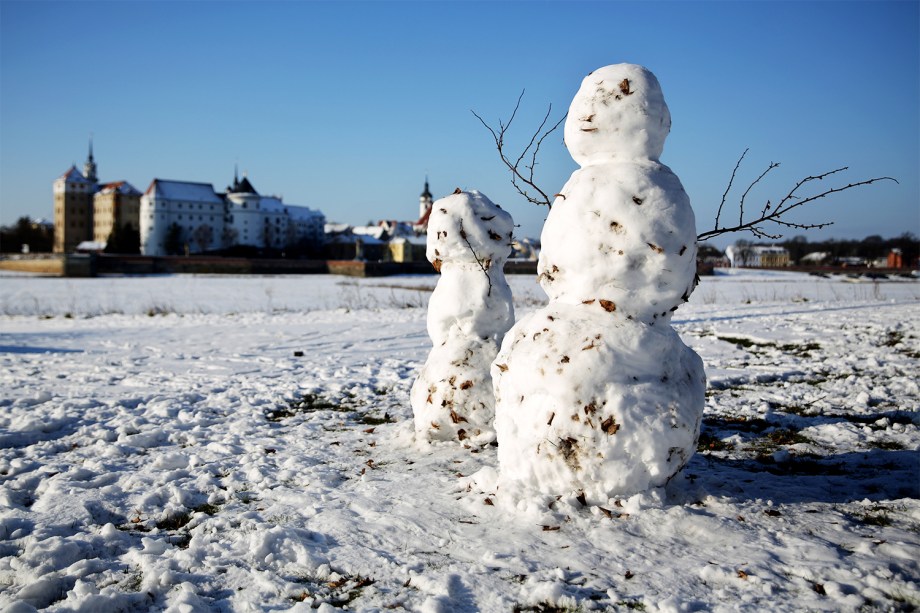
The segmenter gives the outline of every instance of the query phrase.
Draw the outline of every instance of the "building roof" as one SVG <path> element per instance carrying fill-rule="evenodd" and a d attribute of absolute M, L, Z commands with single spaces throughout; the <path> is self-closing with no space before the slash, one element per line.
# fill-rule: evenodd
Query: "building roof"
<path fill-rule="evenodd" d="M 119 193 L 125 195 L 141 195 L 141 192 L 132 185 L 126 181 L 119 181 L 106 184 L 100 187 L 100 193 Z"/>
<path fill-rule="evenodd" d="M 247 193 L 254 194 L 258 195 L 258 193 L 252 185 L 248 178 L 249 177 L 244 176 L 241 182 L 235 179 L 232 187 L 227 192 L 234 193 Z"/>
<path fill-rule="evenodd" d="M 164 199 L 212 203 L 223 203 L 222 199 L 214 190 L 212 184 L 191 182 L 154 179 L 144 194 Z"/>
<path fill-rule="evenodd" d="M 429 189 L 429 186 L 428 181 L 426 176 L 426 179 L 424 189 L 420 197 L 431 199 L 433 198 L 433 197 Z"/>
<path fill-rule="evenodd" d="M 59 177 L 59 180 L 63 179 L 67 182 L 71 182 L 91 184 L 92 182 L 85 177 L 77 168 L 74 164 L 68 170 Z"/>

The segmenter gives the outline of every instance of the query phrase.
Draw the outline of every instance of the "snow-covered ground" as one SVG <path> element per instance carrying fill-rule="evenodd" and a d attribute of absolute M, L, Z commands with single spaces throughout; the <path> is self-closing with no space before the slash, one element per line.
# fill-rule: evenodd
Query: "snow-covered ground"
<path fill-rule="evenodd" d="M 496 448 L 465 450 L 451 444 L 415 444 L 408 391 L 430 348 L 424 318 L 434 276 L 355 280 L 329 276 L 279 277 L 168 276 L 141 278 L 60 279 L 19 276 L 0 277 L 0 611 L 242 611 L 322 609 L 452 611 L 661 610 L 913 610 L 920 602 L 920 283 L 911 280 L 853 283 L 804 275 L 739 273 L 706 278 L 674 318 L 674 326 L 705 362 L 709 383 L 700 449 L 681 474 L 664 488 L 596 507 L 583 507 L 576 498 L 520 500 L 495 489 Z M 546 302 L 533 278 L 509 277 L 519 317 Z"/>

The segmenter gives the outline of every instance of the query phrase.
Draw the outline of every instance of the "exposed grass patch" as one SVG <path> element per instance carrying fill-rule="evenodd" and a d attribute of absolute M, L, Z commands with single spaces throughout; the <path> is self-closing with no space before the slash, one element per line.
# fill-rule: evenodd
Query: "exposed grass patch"
<path fill-rule="evenodd" d="M 764 350 L 771 349 L 775 349 L 785 353 L 801 357 L 811 357 L 811 352 L 821 349 L 820 343 L 812 342 L 798 344 L 794 343 L 788 343 L 780 344 L 770 341 L 756 341 L 750 338 L 744 337 L 722 336 L 716 335 L 717 339 L 734 344 L 741 349 L 745 349 L 753 353 Z"/>
<path fill-rule="evenodd" d="M 318 608 L 320 604 L 328 604 L 336 608 L 346 608 L 355 600 L 360 597 L 364 589 L 376 582 L 369 577 L 340 575 L 338 579 L 327 581 L 309 577 L 299 577 L 293 578 L 293 582 L 305 584 L 306 588 L 300 592 L 291 596 L 291 600 L 296 602 L 313 601 L 313 608 Z"/>
<path fill-rule="evenodd" d="M 571 613 L 582 610 L 580 607 L 576 608 L 556 605 L 548 602 L 544 602 L 533 605 L 524 606 L 519 604 L 514 606 L 512 610 L 515 613 L 531 612 L 540 613 Z"/>
<path fill-rule="evenodd" d="M 723 440 L 717 437 L 711 435 L 705 432 L 701 432 L 697 445 L 697 452 L 714 451 L 727 451 L 734 448 L 734 444 Z"/>
<path fill-rule="evenodd" d="M 811 443 L 812 441 L 798 432 L 794 430 L 786 428 L 780 428 L 767 433 L 766 438 L 775 445 L 791 445 L 803 443 Z"/>
<path fill-rule="evenodd" d="M 299 398 L 289 401 L 287 405 L 268 410 L 265 414 L 266 419 L 273 422 L 278 422 L 284 419 L 300 414 L 310 413 L 320 411 L 346 412 L 351 412 L 353 407 L 346 405 L 336 403 L 325 397 L 319 394 L 313 393 L 308 393 Z"/>

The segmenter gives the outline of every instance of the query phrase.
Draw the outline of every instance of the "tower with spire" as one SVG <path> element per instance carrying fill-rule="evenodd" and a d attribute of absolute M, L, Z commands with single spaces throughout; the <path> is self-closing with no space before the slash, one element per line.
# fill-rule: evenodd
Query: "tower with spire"
<path fill-rule="evenodd" d="M 424 218 L 430 211 L 433 204 L 433 198 L 429 188 L 428 178 L 426 174 L 424 189 L 420 196 L 420 200 L 419 219 Z"/>
<path fill-rule="evenodd" d="M 88 156 L 86 161 L 84 164 L 84 169 L 83 176 L 92 183 L 98 183 L 97 169 L 93 154 L 93 141 L 90 135 Z"/>

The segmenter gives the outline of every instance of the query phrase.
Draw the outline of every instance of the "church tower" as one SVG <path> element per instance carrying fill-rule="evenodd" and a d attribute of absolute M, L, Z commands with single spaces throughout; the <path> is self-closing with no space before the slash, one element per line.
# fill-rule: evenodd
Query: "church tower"
<path fill-rule="evenodd" d="M 433 198 L 431 192 L 430 194 L 428 179 L 426 175 L 424 190 L 420 196 L 420 202 L 419 217 L 420 219 L 426 217 L 428 212 L 430 211 L 433 204 Z"/>
<path fill-rule="evenodd" d="M 93 147 L 92 136 L 89 142 L 89 150 L 88 157 L 84 165 L 84 170 L 83 175 L 88 181 L 94 184 L 98 182 L 97 169 L 94 159 L 93 152 Z"/>

